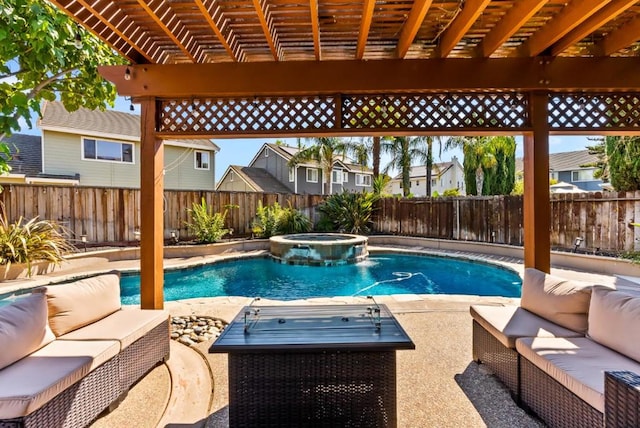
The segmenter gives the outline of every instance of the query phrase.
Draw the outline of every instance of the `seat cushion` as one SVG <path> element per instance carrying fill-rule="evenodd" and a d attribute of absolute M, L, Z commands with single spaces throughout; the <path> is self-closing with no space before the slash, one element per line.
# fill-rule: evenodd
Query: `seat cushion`
<path fill-rule="evenodd" d="M 627 370 L 640 374 L 640 364 L 620 354 L 585 337 L 579 338 L 521 338 L 516 341 L 516 348 L 519 353 L 580 398 L 600 412 L 604 414 L 604 371 Z"/>
<path fill-rule="evenodd" d="M 0 307 L 0 370 L 52 342 L 55 338 L 47 323 L 47 303 L 45 295 L 40 293 L 35 293 L 17 299 L 12 303 L 6 306 Z"/>
<path fill-rule="evenodd" d="M 637 361 L 640 362 L 640 296 L 631 295 L 626 292 L 598 286 L 593 289 L 589 315 L 589 323 L 588 336 L 595 341 Z"/>
<path fill-rule="evenodd" d="M 81 379 L 94 369 L 118 354 L 120 344 L 116 341 L 60 341 L 56 340 L 37 351 L 0 371 L 0 419 L 7 419 L 25 416 L 37 410 L 67 388 Z M 117 377 L 114 382 L 118 381 Z"/>
<path fill-rule="evenodd" d="M 517 338 L 524 337 L 580 337 L 582 334 L 562 327 L 536 315 L 518 306 L 500 306 L 472 305 L 470 308 L 471 315 L 483 328 L 489 332 L 505 346 L 515 350 L 515 343 Z"/>
<path fill-rule="evenodd" d="M 84 327 L 73 331 L 57 338 L 61 340 L 119 340 L 122 350 L 140 338 L 162 322 L 166 322 L 170 314 L 163 310 L 142 310 L 135 308 L 126 308 L 115 312 L 108 316 Z"/>
<path fill-rule="evenodd" d="M 105 317 L 121 308 L 120 295 L 120 279 L 118 271 L 107 274 L 101 275 L 66 284 L 47 286 L 44 290 L 47 296 L 49 315 L 49 325 L 57 337 L 69 332 Z"/>
<path fill-rule="evenodd" d="M 586 334 L 588 325 L 588 315 L 592 284 L 568 280 L 547 274 L 534 268 L 525 269 L 522 289 L 521 306 L 529 311 L 561 326 L 581 333 Z"/>

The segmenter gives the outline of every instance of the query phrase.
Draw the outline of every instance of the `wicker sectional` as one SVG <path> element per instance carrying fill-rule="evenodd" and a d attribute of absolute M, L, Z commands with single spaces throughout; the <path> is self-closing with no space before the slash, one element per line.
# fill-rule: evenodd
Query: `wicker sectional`
<path fill-rule="evenodd" d="M 485 365 L 507 386 L 517 404 L 537 415 L 550 427 L 640 427 L 640 346 L 640 295 L 633 295 L 595 285 L 590 290 L 590 305 L 584 309 L 589 326 L 587 331 L 565 331 L 567 324 L 556 330 L 549 328 L 548 321 L 537 314 L 524 314 L 526 321 L 515 319 L 523 315 L 522 309 L 474 306 L 471 311 L 473 319 L 473 359 Z M 570 289 L 584 291 L 582 286 L 575 287 L 539 272 L 528 272 L 523 283 L 523 302 L 527 292 L 525 288 L 534 286 L 561 293 L 566 298 Z M 537 310 L 529 299 L 527 303 L 529 310 Z M 495 315 L 504 313 L 504 321 Z M 536 317 L 540 317 L 540 324 L 536 325 Z M 548 312 L 550 303 L 544 304 Z M 519 338 L 513 334 L 523 334 Z"/>
<path fill-rule="evenodd" d="M 0 344 L 9 337 L 2 334 L 18 326 L 18 336 L 31 343 L 21 349 L 25 356 L 14 355 L 14 362 L 0 360 L 0 428 L 35 427 L 85 427 L 104 411 L 117 403 L 133 384 L 156 365 L 169 358 L 169 317 L 167 312 L 119 307 L 119 274 L 111 273 L 71 283 L 40 289 L 10 305 L 18 308 L 0 308 Z M 44 322 L 13 322 L 17 314 L 24 314 L 27 318 L 39 320 L 44 311 Z M 8 327 L 3 332 L 3 321 Z"/>

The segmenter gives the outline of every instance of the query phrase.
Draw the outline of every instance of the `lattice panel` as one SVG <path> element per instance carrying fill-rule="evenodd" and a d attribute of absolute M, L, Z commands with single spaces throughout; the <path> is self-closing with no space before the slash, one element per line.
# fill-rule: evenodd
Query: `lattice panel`
<path fill-rule="evenodd" d="M 571 93 L 569 94 L 551 94 L 549 101 L 549 126 L 554 129 L 577 129 L 581 128 L 596 129 L 603 129 L 620 128 L 627 129 L 640 127 L 640 93 L 594 94 L 581 94 Z"/>
<path fill-rule="evenodd" d="M 322 130 L 335 128 L 335 99 L 331 96 L 324 97 L 303 97 L 238 99 L 172 100 L 161 101 L 159 132 L 173 132 L 221 134 L 227 133 L 232 134 L 259 132 L 270 132 L 305 131 Z"/>
<path fill-rule="evenodd" d="M 342 128 L 347 129 L 395 129 L 399 128 L 411 130 L 430 129 L 468 129 L 503 128 L 516 129 L 528 126 L 528 99 L 525 95 L 516 93 L 472 94 L 453 94 L 384 95 L 376 96 L 366 95 L 342 96 Z"/>

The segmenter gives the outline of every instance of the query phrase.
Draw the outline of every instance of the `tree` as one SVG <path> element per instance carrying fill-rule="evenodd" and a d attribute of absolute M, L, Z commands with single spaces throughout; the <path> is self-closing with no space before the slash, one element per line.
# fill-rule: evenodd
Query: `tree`
<path fill-rule="evenodd" d="M 593 162 L 581 165 L 581 167 L 595 167 L 596 169 L 593 174 L 594 178 L 600 179 L 604 182 L 608 182 L 610 178 L 609 175 L 609 165 L 606 146 L 604 137 L 595 139 L 589 139 L 596 143 L 586 147 L 590 155 L 595 155 L 597 159 Z"/>
<path fill-rule="evenodd" d="M 378 136 L 374 136 L 372 139 L 372 146 L 373 168 L 373 173 L 374 179 L 380 175 L 380 169 L 381 147 L 381 138 Z"/>
<path fill-rule="evenodd" d="M 383 171 L 386 175 L 392 169 L 400 170 L 402 177 L 402 182 L 403 196 L 408 197 L 410 193 L 410 177 L 411 165 L 414 159 L 419 158 L 424 159 L 428 150 L 423 147 L 427 137 L 406 137 L 385 137 L 381 143 L 381 149 L 390 155 L 391 159 L 385 167 Z"/>
<path fill-rule="evenodd" d="M 24 120 L 28 126 L 32 128 L 32 114 L 40 114 L 41 101 L 60 99 L 67 110 L 74 111 L 82 106 L 92 109 L 105 109 L 107 104 L 113 106 L 116 94 L 115 87 L 98 74 L 98 65 L 124 64 L 125 60 L 99 39 L 76 24 L 65 14 L 44 0 L 0 0 L 0 141 L 11 132 L 20 130 L 20 119 Z"/>
<path fill-rule="evenodd" d="M 453 137 L 447 141 L 446 146 L 447 149 L 455 147 L 462 148 L 464 157 L 463 163 L 463 167 L 465 175 L 465 181 L 466 189 L 468 194 L 475 194 L 479 196 L 483 194 L 483 187 L 485 175 L 485 171 L 495 167 L 496 163 L 495 156 L 490 151 L 488 143 L 489 137 Z"/>
<path fill-rule="evenodd" d="M 344 156 L 347 147 L 343 140 L 337 137 L 317 137 L 311 139 L 312 145 L 304 148 L 296 153 L 289 161 L 289 166 L 295 166 L 301 163 L 312 160 L 318 162 L 323 174 L 323 194 L 331 194 L 331 176 L 334 163 L 340 155 Z"/>
<path fill-rule="evenodd" d="M 640 190 L 640 137 L 619 137 L 605 136 L 606 152 L 609 163 L 609 169 L 611 184 L 617 191 L 631 191 Z"/>
<path fill-rule="evenodd" d="M 515 184 L 515 159 L 516 143 L 514 137 L 507 136 L 489 137 L 487 144 L 496 161 L 495 167 L 485 170 L 485 180 L 483 190 L 483 195 L 508 195 L 513 191 Z"/>

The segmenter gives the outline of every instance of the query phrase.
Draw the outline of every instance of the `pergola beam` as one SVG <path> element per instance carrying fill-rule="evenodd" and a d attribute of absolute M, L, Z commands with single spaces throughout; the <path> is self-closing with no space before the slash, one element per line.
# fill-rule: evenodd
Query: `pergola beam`
<path fill-rule="evenodd" d="M 488 57 L 500 47 L 550 0 L 521 0 L 514 5 L 485 37 L 476 49 L 476 56 L 481 57 Z"/>
<path fill-rule="evenodd" d="M 606 56 L 610 55 L 620 50 L 628 47 L 632 44 L 640 39 L 640 17 L 636 17 L 623 26 L 607 35 L 604 39 L 599 42 L 595 48 L 596 54 Z"/>
<path fill-rule="evenodd" d="M 363 4 L 363 8 L 362 17 L 360 23 L 360 27 L 356 52 L 356 59 L 360 60 L 363 58 L 369 33 L 373 15 L 376 0 L 364 0 Z"/>
<path fill-rule="evenodd" d="M 533 34 L 520 48 L 516 50 L 516 56 L 527 56 L 534 57 L 541 54 L 547 49 L 584 21 L 590 16 L 611 1 L 609 0 L 572 0 L 562 11 L 543 27 Z"/>
<path fill-rule="evenodd" d="M 415 0 L 408 16 L 402 28 L 396 49 L 396 57 L 401 59 L 405 57 L 418 32 L 431 5 L 432 0 Z"/>
<path fill-rule="evenodd" d="M 318 4 L 318 0 L 309 0 L 310 8 L 311 22 L 312 32 L 314 44 L 314 53 L 316 61 L 321 61 L 321 55 L 320 32 L 319 27 Z"/>
<path fill-rule="evenodd" d="M 116 84 L 119 94 L 136 98 L 151 95 L 164 98 L 222 97 L 240 97 L 302 95 L 349 93 L 353 94 L 485 90 L 529 91 L 534 90 L 557 91 L 637 91 L 640 86 L 640 58 L 544 58 L 400 60 L 360 61 L 320 61 L 309 67 L 309 62 L 283 62 L 153 65 L 130 66 L 132 72 L 130 81 L 124 78 L 125 66 L 100 66 L 100 73 L 108 80 Z"/>
<path fill-rule="evenodd" d="M 440 58 L 446 58 L 479 17 L 490 2 L 490 0 L 466 0 L 464 4 L 462 11 L 455 17 L 453 22 L 441 36 L 438 47 L 435 52 L 435 57 Z"/>
<path fill-rule="evenodd" d="M 637 0 L 614 0 L 605 6 L 567 34 L 551 47 L 551 54 L 556 57 L 566 49 L 580 41 L 632 6 L 637 3 Z"/>

